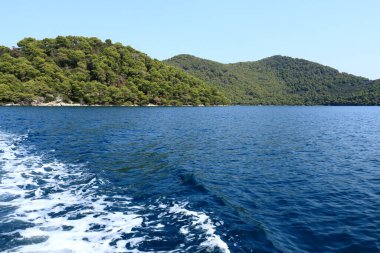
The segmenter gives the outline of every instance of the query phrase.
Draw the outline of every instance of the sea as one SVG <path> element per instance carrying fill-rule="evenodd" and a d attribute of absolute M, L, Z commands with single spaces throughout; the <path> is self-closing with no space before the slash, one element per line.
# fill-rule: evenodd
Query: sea
<path fill-rule="evenodd" d="M 46 252 L 50 253 L 89 252 L 318 252 L 380 252 L 380 107 L 280 106 L 228 106 L 224 107 L 0 107 L 0 252 Z"/>

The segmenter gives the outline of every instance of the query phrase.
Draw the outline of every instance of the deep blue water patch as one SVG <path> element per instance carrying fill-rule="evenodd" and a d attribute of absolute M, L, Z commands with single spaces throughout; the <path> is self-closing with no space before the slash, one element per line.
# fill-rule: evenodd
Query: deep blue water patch
<path fill-rule="evenodd" d="M 22 252 L 44 250 L 65 250 L 95 252 L 229 252 L 380 252 L 380 107 L 198 107 L 142 108 L 116 107 L 43 108 L 25 107 L 0 107 L 0 251 Z"/>

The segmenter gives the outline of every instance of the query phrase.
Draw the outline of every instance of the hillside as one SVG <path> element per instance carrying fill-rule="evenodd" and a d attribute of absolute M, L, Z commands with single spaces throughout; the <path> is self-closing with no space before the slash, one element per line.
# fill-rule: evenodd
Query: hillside
<path fill-rule="evenodd" d="M 233 104 L 268 104 L 279 105 L 283 104 L 296 105 L 314 105 L 319 104 L 326 105 L 365 104 L 379 104 L 378 96 L 374 95 L 373 91 L 378 89 L 378 85 L 368 79 L 340 72 L 332 68 L 309 61 L 280 56 L 275 56 L 252 62 L 244 62 L 229 64 L 224 64 L 199 58 L 189 55 L 179 55 L 165 61 L 167 63 L 180 68 L 193 75 L 209 83 L 222 90 Z"/>
<path fill-rule="evenodd" d="M 351 99 L 353 101 L 361 104 L 372 105 L 380 105 L 380 80 L 376 80 L 371 82 L 369 86 L 365 89 L 361 90 L 361 91 L 356 93 Z"/>
<path fill-rule="evenodd" d="M 181 105 L 188 104 L 195 105 L 225 104 L 229 101 L 222 94 L 199 79 L 193 77 L 181 70 L 170 66 L 157 60 L 152 59 L 146 55 L 128 46 L 124 46 L 119 43 L 112 43 L 109 39 L 104 42 L 96 38 L 91 38 L 72 36 L 60 36 L 54 39 L 37 40 L 32 38 L 26 38 L 20 41 L 17 48 L 11 48 L 0 46 L 0 104 L 11 103 L 26 104 L 59 101 L 79 103 L 92 105 L 97 104 L 105 105 L 109 104 L 116 105 L 142 105 L 150 103 L 160 105 Z"/>

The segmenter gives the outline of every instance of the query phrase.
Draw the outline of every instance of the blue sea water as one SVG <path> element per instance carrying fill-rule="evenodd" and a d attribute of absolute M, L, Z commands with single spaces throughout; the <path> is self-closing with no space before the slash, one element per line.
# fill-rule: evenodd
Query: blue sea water
<path fill-rule="evenodd" d="M 0 107 L 0 252 L 380 252 L 380 107 L 249 107 L 237 106 L 232 107 L 170 107 L 166 108 L 116 107 L 38 107 Z"/>

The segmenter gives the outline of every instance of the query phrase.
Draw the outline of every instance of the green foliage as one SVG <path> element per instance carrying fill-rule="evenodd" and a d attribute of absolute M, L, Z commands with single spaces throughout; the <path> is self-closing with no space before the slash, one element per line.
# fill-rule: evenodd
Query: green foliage
<path fill-rule="evenodd" d="M 223 64 L 203 59 L 188 55 L 180 55 L 164 61 L 167 63 L 180 68 L 221 90 L 235 104 L 307 105 L 354 105 L 358 104 L 367 105 L 372 105 L 379 104 L 379 81 L 373 82 L 365 78 L 353 76 L 345 73 L 341 73 L 332 68 L 304 60 L 280 56 L 275 56 L 254 62 L 248 62 L 229 64 Z"/>
<path fill-rule="evenodd" d="M 376 80 L 371 82 L 369 86 L 368 85 L 366 89 L 361 90 L 357 92 L 351 97 L 348 99 L 348 103 L 353 105 L 358 104 L 376 105 L 380 105 L 380 80 Z"/>
<path fill-rule="evenodd" d="M 127 46 L 117 43 L 113 44 L 110 39 L 103 42 L 99 39 L 74 36 L 59 36 L 54 39 L 37 40 L 32 38 L 25 38 L 18 43 L 18 48 L 8 48 L 0 45 L 0 103 L 10 103 L 29 104 L 36 101 L 47 102 L 57 100 L 82 103 L 91 105 L 96 104 L 130 105 L 135 104 L 143 105 L 150 103 L 160 105 L 172 105 L 225 104 L 229 102 L 222 94 L 199 79 L 191 76 L 179 69 L 150 58 L 146 55 Z"/>

